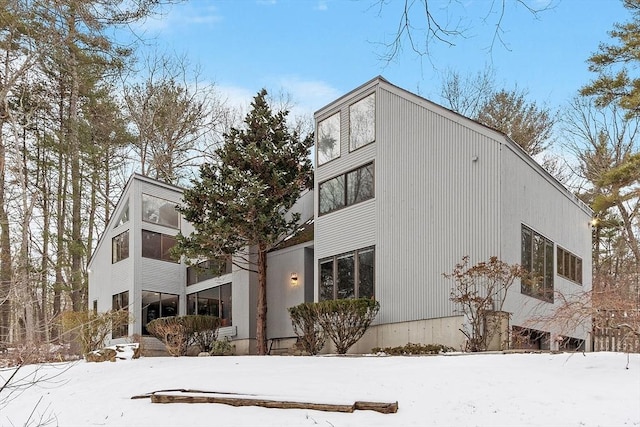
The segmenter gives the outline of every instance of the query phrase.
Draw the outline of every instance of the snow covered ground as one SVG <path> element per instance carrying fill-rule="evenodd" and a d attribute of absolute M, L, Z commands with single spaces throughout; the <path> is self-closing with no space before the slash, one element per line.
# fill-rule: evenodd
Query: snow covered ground
<path fill-rule="evenodd" d="M 31 387 L 0 392 L 0 426 L 42 425 L 75 426 L 436 426 L 640 426 L 640 355 L 633 353 L 627 370 L 627 355 L 619 353 L 559 354 L 488 354 L 409 357 L 299 357 L 271 356 L 148 358 L 111 362 L 24 366 L 13 380 L 25 384 L 36 381 Z M 355 401 L 398 402 L 398 413 L 388 414 L 359 410 L 352 413 L 337 413 L 295 409 L 272 409 L 256 407 L 235 407 L 219 404 L 151 403 L 149 399 L 131 400 L 132 396 L 163 389 L 183 388 L 257 395 L 262 398 L 327 403 L 351 404 Z M 0 385 L 11 375 L 11 370 L 1 370 Z"/>

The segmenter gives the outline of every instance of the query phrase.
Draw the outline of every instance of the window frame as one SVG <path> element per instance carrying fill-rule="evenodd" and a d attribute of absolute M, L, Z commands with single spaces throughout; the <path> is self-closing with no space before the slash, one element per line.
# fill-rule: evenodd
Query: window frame
<path fill-rule="evenodd" d="M 209 279 L 232 273 L 233 264 L 230 258 L 209 259 L 187 267 L 187 287 Z"/>
<path fill-rule="evenodd" d="M 200 298 L 208 300 L 214 300 L 216 299 L 205 296 L 199 296 L 208 291 L 213 291 L 217 292 L 217 299 L 218 303 L 217 308 L 218 313 L 213 315 L 219 318 L 221 327 L 233 326 L 233 314 L 232 299 L 233 285 L 231 281 L 220 285 L 209 288 L 193 293 L 187 295 L 187 315 L 194 314 L 198 314 L 200 311 L 198 302 Z M 227 294 L 229 297 L 225 307 L 225 303 L 224 298 Z M 192 302 L 195 305 L 192 307 Z"/>
<path fill-rule="evenodd" d="M 374 91 L 366 95 L 349 105 L 349 151 L 353 152 L 357 150 L 375 142 L 376 140 L 376 92 Z M 372 116 L 373 134 L 371 139 L 359 145 L 355 145 L 353 138 L 354 133 L 353 130 L 354 117 L 353 108 L 357 106 L 362 103 L 366 102 L 369 97 L 373 97 L 373 107 Z"/>
<path fill-rule="evenodd" d="M 145 193 L 142 193 L 140 201 L 141 201 L 141 217 L 142 221 L 147 223 L 154 224 L 178 230 L 180 229 L 180 214 L 175 207 L 178 203 L 170 201 L 170 200 L 160 197 Z M 160 202 L 158 205 L 158 220 L 154 221 L 148 218 L 146 214 L 145 207 L 145 198 L 153 199 Z M 160 213 L 161 208 L 166 205 L 170 205 L 175 213 L 175 225 L 171 222 L 160 221 L 163 217 Z"/>
<path fill-rule="evenodd" d="M 129 258 L 130 253 L 129 234 L 129 230 L 127 229 L 113 237 L 112 238 L 112 264 L 115 264 L 125 259 Z"/>
<path fill-rule="evenodd" d="M 346 299 L 339 296 L 340 290 L 339 270 L 338 261 L 349 258 L 353 258 L 353 270 L 351 273 L 352 289 L 350 293 L 346 298 L 368 298 L 375 299 L 375 274 L 376 270 L 375 253 L 375 246 L 369 246 L 359 249 L 342 253 L 332 256 L 323 258 L 318 260 L 319 272 L 320 278 L 319 293 L 318 297 L 319 301 L 328 300 L 330 299 L 323 296 L 322 278 L 323 272 L 322 265 L 331 264 L 331 286 L 332 288 L 331 299 Z M 371 291 L 371 296 L 361 296 L 360 293 L 362 287 L 360 277 L 362 273 L 360 263 L 360 254 L 372 252 L 373 257 L 371 277 L 372 278 Z"/>
<path fill-rule="evenodd" d="M 583 273 L 582 275 L 583 260 L 578 256 L 558 245 L 556 251 L 557 257 L 557 266 L 556 271 L 557 275 L 579 285 L 583 285 L 582 281 Z M 569 264 L 569 269 L 567 269 L 567 264 Z"/>
<path fill-rule="evenodd" d="M 174 294 L 156 291 L 142 290 L 140 299 L 141 309 L 141 329 L 142 335 L 146 336 L 150 335 L 145 326 L 152 320 L 162 317 L 171 317 L 179 315 L 179 306 L 180 297 L 178 294 Z M 158 315 L 153 317 L 153 319 L 149 320 L 149 307 L 153 304 L 157 304 Z M 169 303 L 166 301 L 170 301 L 175 299 L 175 309 L 173 314 L 164 313 Z M 157 300 L 149 302 L 145 305 L 145 292 L 147 294 L 157 295 Z M 164 295 L 168 298 L 163 298 Z"/>
<path fill-rule="evenodd" d="M 318 166 L 321 166 L 341 157 L 341 129 L 342 125 L 341 120 L 341 111 L 338 111 L 317 122 L 316 148 L 315 153 L 317 167 Z M 328 123 L 328 121 L 337 118 L 337 154 L 333 155 L 333 156 L 326 159 L 321 162 L 320 151 L 320 143 L 319 139 L 321 135 L 321 128 L 323 123 Z"/>
<path fill-rule="evenodd" d="M 521 278 L 521 293 L 528 296 L 548 302 L 553 303 L 555 286 L 554 281 L 555 272 L 554 261 L 556 251 L 554 242 L 526 225 L 521 224 L 521 265 L 528 273 L 527 277 Z M 540 277 L 541 283 L 536 287 L 526 282 Z M 542 259 L 537 259 L 536 243 L 539 245 L 538 250 L 542 249 Z M 525 234 L 529 234 L 530 248 L 525 248 Z M 542 272 L 534 271 L 536 266 L 541 266 Z M 525 259 L 525 251 L 531 258 Z M 537 276 L 531 277 L 536 272 Z"/>
<path fill-rule="evenodd" d="M 116 311 L 121 310 L 128 313 L 129 311 L 129 290 L 112 295 L 112 310 Z M 127 337 L 128 335 L 128 327 L 129 325 L 128 322 L 123 324 L 116 328 L 112 326 L 112 339 Z M 97 310 L 97 299 L 94 303 L 94 310 L 98 311 Z"/>
<path fill-rule="evenodd" d="M 343 173 L 323 181 L 318 184 L 318 216 L 322 216 L 352 206 L 362 203 L 375 198 L 376 189 L 375 170 L 375 162 L 371 161 L 360 166 L 349 170 Z M 371 194 L 364 198 L 350 201 L 349 182 L 348 177 L 360 171 L 366 172 L 369 167 L 371 168 Z M 322 210 L 323 195 L 322 186 L 334 180 L 341 180 L 343 190 L 341 203 L 336 206 L 325 211 Z"/>
<path fill-rule="evenodd" d="M 174 247 L 177 243 L 176 236 L 173 236 L 162 233 L 144 229 L 141 230 L 142 233 L 141 256 L 148 259 L 155 259 L 161 261 L 176 263 L 181 262 L 172 258 L 170 253 L 170 249 Z M 148 252 L 145 253 L 145 248 L 147 247 L 145 244 L 145 234 L 159 235 L 160 239 L 159 243 L 160 245 L 159 249 L 160 255 L 159 257 L 153 256 Z M 166 244 L 172 239 L 173 244 L 167 247 Z"/>

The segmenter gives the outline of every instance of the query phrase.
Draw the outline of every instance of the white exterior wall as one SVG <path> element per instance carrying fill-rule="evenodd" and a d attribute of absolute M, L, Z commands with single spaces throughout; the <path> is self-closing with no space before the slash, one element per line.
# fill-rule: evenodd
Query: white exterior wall
<path fill-rule="evenodd" d="M 568 297 L 590 290 L 592 285 L 591 232 L 591 210 L 576 198 L 540 168 L 525 163 L 521 158 L 522 154 L 515 147 L 504 146 L 502 153 L 502 199 L 506 202 L 501 205 L 503 224 L 501 229 L 502 249 L 501 258 L 508 263 L 521 263 L 521 225 L 523 224 L 554 242 L 554 290 Z M 547 315 L 559 306 L 558 297 L 553 304 L 520 293 L 520 283 L 515 283 L 505 303 L 505 310 L 512 313 L 511 324 L 549 331 L 549 325 L 536 325 L 532 318 Z M 579 285 L 556 274 L 557 270 L 557 249 L 558 245 L 582 259 L 582 270 L 583 284 Z M 580 330 L 570 332 L 571 337 L 585 339 L 591 325 L 585 324 Z"/>

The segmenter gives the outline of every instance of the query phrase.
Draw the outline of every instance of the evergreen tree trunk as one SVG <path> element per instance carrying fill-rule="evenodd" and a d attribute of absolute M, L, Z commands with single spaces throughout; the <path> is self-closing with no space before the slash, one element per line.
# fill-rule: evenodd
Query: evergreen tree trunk
<path fill-rule="evenodd" d="M 256 333 L 257 347 L 257 351 L 259 355 L 267 355 L 267 297 L 266 293 L 267 269 L 267 250 L 266 245 L 262 244 L 258 248 L 258 284 L 257 307 L 257 329 Z"/>

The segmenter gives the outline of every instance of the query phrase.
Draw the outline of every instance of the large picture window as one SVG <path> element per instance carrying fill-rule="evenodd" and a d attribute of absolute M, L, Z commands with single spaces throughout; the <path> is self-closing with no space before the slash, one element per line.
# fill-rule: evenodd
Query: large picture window
<path fill-rule="evenodd" d="M 363 99 L 351 105 L 349 109 L 350 128 L 350 149 L 351 151 L 373 142 L 375 139 L 375 93 L 372 93 Z"/>
<path fill-rule="evenodd" d="M 172 262 L 178 262 L 172 258 L 170 250 L 175 246 L 176 242 L 175 236 L 171 236 L 146 230 L 142 230 L 142 255 L 143 257 L 155 259 Z"/>
<path fill-rule="evenodd" d="M 207 315 L 219 317 L 221 320 L 221 326 L 228 326 L 232 325 L 232 283 L 227 283 L 220 286 L 208 289 L 192 294 L 187 295 L 187 314 L 192 315 L 196 314 L 201 315 Z"/>
<path fill-rule="evenodd" d="M 142 220 L 144 221 L 178 229 L 179 227 L 179 215 L 176 209 L 176 203 L 160 198 L 142 193 Z"/>
<path fill-rule="evenodd" d="M 121 310 L 125 312 L 129 312 L 129 293 L 130 292 L 126 291 L 112 296 L 112 310 L 116 311 Z M 113 325 L 112 330 L 112 338 L 117 338 L 124 337 L 128 336 L 128 322 L 120 325 Z M 97 300 L 94 305 L 95 312 L 97 310 Z"/>
<path fill-rule="evenodd" d="M 547 301 L 553 302 L 554 296 L 554 243 L 540 234 L 527 227 L 522 224 L 521 239 L 521 263 L 523 268 L 528 272 L 528 276 L 521 278 L 521 293 Z"/>
<path fill-rule="evenodd" d="M 112 263 L 116 263 L 120 261 L 129 257 L 129 231 L 127 230 L 112 238 Z"/>
<path fill-rule="evenodd" d="M 178 295 L 157 292 L 149 291 L 142 291 L 142 331 L 143 335 L 149 335 L 146 326 L 148 323 L 157 318 L 164 317 L 178 316 L 178 305 L 179 299 Z"/>
<path fill-rule="evenodd" d="M 340 156 L 340 114 L 339 112 L 326 119 L 319 122 L 317 129 L 316 156 L 318 165 L 321 165 Z"/>
<path fill-rule="evenodd" d="M 320 291 L 319 300 L 325 300 L 351 298 L 374 298 L 375 254 L 373 246 L 351 252 L 334 256 L 320 260 Z"/>
<path fill-rule="evenodd" d="M 582 285 L 582 259 L 560 247 L 557 247 L 557 274 L 574 282 Z"/>
<path fill-rule="evenodd" d="M 324 214 L 373 198 L 375 194 L 374 183 L 374 166 L 372 162 L 356 169 L 328 180 L 319 184 L 319 214 Z"/>

